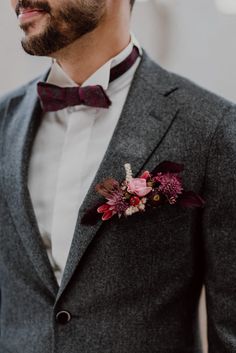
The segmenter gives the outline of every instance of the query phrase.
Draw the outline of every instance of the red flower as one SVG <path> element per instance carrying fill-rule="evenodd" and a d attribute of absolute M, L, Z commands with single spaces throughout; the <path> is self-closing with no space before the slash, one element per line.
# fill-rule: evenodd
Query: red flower
<path fill-rule="evenodd" d="M 108 201 L 96 210 L 100 213 L 104 213 L 102 219 L 106 220 L 112 217 L 113 215 L 118 214 L 120 215 L 125 212 L 129 205 L 125 202 L 122 190 L 117 190 L 112 192 L 106 197 Z"/>
<path fill-rule="evenodd" d="M 150 171 L 144 171 L 140 177 L 142 179 L 146 179 L 146 180 L 150 178 L 151 176 L 149 172 Z"/>
<path fill-rule="evenodd" d="M 130 204 L 131 206 L 135 206 L 139 205 L 140 201 L 140 198 L 136 196 L 134 196 L 130 198 Z"/>
<path fill-rule="evenodd" d="M 104 220 L 104 221 L 109 219 L 115 214 L 117 213 L 112 209 L 112 207 L 107 204 L 104 204 L 98 208 L 97 211 L 99 213 L 103 213 L 102 220 Z"/>

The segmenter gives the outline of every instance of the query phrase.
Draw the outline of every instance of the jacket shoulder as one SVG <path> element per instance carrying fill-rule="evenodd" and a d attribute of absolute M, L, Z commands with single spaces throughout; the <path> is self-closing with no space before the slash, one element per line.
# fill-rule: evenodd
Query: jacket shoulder
<path fill-rule="evenodd" d="M 202 135 L 213 135 L 216 128 L 224 119 L 227 124 L 236 124 L 236 105 L 232 102 L 204 88 L 187 78 L 167 70 L 154 61 L 144 52 L 143 64 L 138 74 L 145 80 L 147 85 L 151 86 L 152 98 L 158 107 L 160 100 L 160 96 L 166 97 L 166 104 L 170 104 L 178 108 L 177 120 L 181 121 L 181 126 L 184 126 L 192 131 L 198 132 Z"/>
<path fill-rule="evenodd" d="M 170 88 L 170 94 L 174 89 L 176 92 L 178 101 L 183 104 L 191 104 L 198 105 L 203 103 L 209 107 L 216 108 L 233 107 L 234 103 L 227 99 L 211 91 L 206 89 L 189 79 L 185 77 L 170 71 L 162 67 L 157 63 L 152 60 L 153 59 L 148 58 L 149 74 L 148 76 L 149 82 L 152 81 L 153 88 L 159 90 L 160 86 L 164 92 L 168 95 L 168 85 Z"/>
<path fill-rule="evenodd" d="M 175 97 L 181 105 L 189 105 L 200 108 L 203 103 L 203 108 L 206 108 L 215 110 L 219 109 L 223 109 L 226 107 L 231 107 L 235 104 L 225 98 L 218 95 L 204 88 L 187 78 L 166 69 L 161 66 L 156 62 L 150 58 L 144 50 L 144 53 L 141 67 L 139 71 L 139 76 L 141 76 L 146 80 L 147 84 L 152 86 L 153 92 L 155 94 L 161 93 L 167 96 L 173 92 L 175 93 Z"/>
<path fill-rule="evenodd" d="M 234 103 L 227 99 L 209 90 L 186 78 L 171 72 L 168 73 L 173 81 L 175 81 L 179 88 L 178 91 L 178 100 L 183 104 L 190 105 L 198 110 L 202 110 L 206 109 L 213 112 L 220 111 L 227 109 L 229 109 L 235 105 Z"/>
<path fill-rule="evenodd" d="M 20 103 L 20 102 L 28 91 L 37 83 L 42 76 L 39 76 L 13 90 L 8 92 L 0 97 L 0 119 L 1 119 L 9 105 L 10 102 L 12 101 L 16 101 Z"/>

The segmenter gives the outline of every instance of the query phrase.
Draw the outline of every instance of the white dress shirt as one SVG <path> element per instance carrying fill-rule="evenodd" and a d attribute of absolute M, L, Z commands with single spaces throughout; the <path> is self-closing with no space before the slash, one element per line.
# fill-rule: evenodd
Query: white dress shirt
<path fill-rule="evenodd" d="M 81 105 L 66 108 L 56 112 L 45 113 L 35 139 L 32 150 L 29 167 L 28 185 L 36 217 L 41 235 L 57 280 L 60 285 L 72 241 L 79 209 L 101 163 L 121 113 L 135 72 L 140 62 L 140 57 L 128 72 L 109 84 L 110 70 L 124 60 L 132 51 L 133 43 L 142 51 L 135 37 L 131 34 L 131 40 L 128 46 L 121 52 L 102 66 L 84 82 L 82 86 L 93 85 L 101 85 L 113 103 L 108 109 L 88 107 Z M 54 60 L 46 82 L 63 87 L 71 87 L 78 85 L 70 79 L 55 60 Z"/>

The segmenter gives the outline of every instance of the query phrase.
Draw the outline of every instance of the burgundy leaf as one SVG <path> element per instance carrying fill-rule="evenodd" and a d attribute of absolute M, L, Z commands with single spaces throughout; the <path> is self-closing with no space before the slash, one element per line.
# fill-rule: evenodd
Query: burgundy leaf
<path fill-rule="evenodd" d="M 102 204 L 100 203 L 94 207 L 90 209 L 87 210 L 83 216 L 81 220 L 81 224 L 84 225 L 92 226 L 96 224 L 101 217 L 99 213 L 97 212 L 97 208 Z"/>
<path fill-rule="evenodd" d="M 205 201 L 197 194 L 191 191 L 186 191 L 188 192 L 183 192 L 181 196 L 180 196 L 178 200 L 178 204 L 183 207 L 189 208 L 196 207 L 202 207 L 205 205 Z"/>
<path fill-rule="evenodd" d="M 165 161 L 161 163 L 150 173 L 155 176 L 158 173 L 177 173 L 177 174 L 183 171 L 184 169 L 184 165 L 169 161 Z"/>

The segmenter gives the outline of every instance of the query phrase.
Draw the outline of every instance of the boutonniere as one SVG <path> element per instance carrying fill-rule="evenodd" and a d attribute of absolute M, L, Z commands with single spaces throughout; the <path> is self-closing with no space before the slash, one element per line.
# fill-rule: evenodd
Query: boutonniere
<path fill-rule="evenodd" d="M 184 170 L 184 166 L 182 164 L 166 161 L 159 164 L 152 172 L 144 171 L 138 178 L 133 178 L 132 173 L 131 165 L 127 163 L 124 165 L 126 173 L 126 178 L 121 183 L 111 177 L 96 185 L 96 191 L 105 198 L 105 202 L 102 204 L 95 207 L 97 215 L 102 213 L 102 220 L 106 221 L 116 215 L 119 217 L 123 216 L 127 217 L 139 212 L 142 213 L 151 208 L 156 208 L 166 204 L 191 208 L 196 207 L 203 207 L 205 203 L 201 196 L 192 191 L 185 191 L 183 185 L 180 173 Z M 93 219 L 94 211 L 91 210 L 85 215 L 82 223 L 93 224 Z"/>

